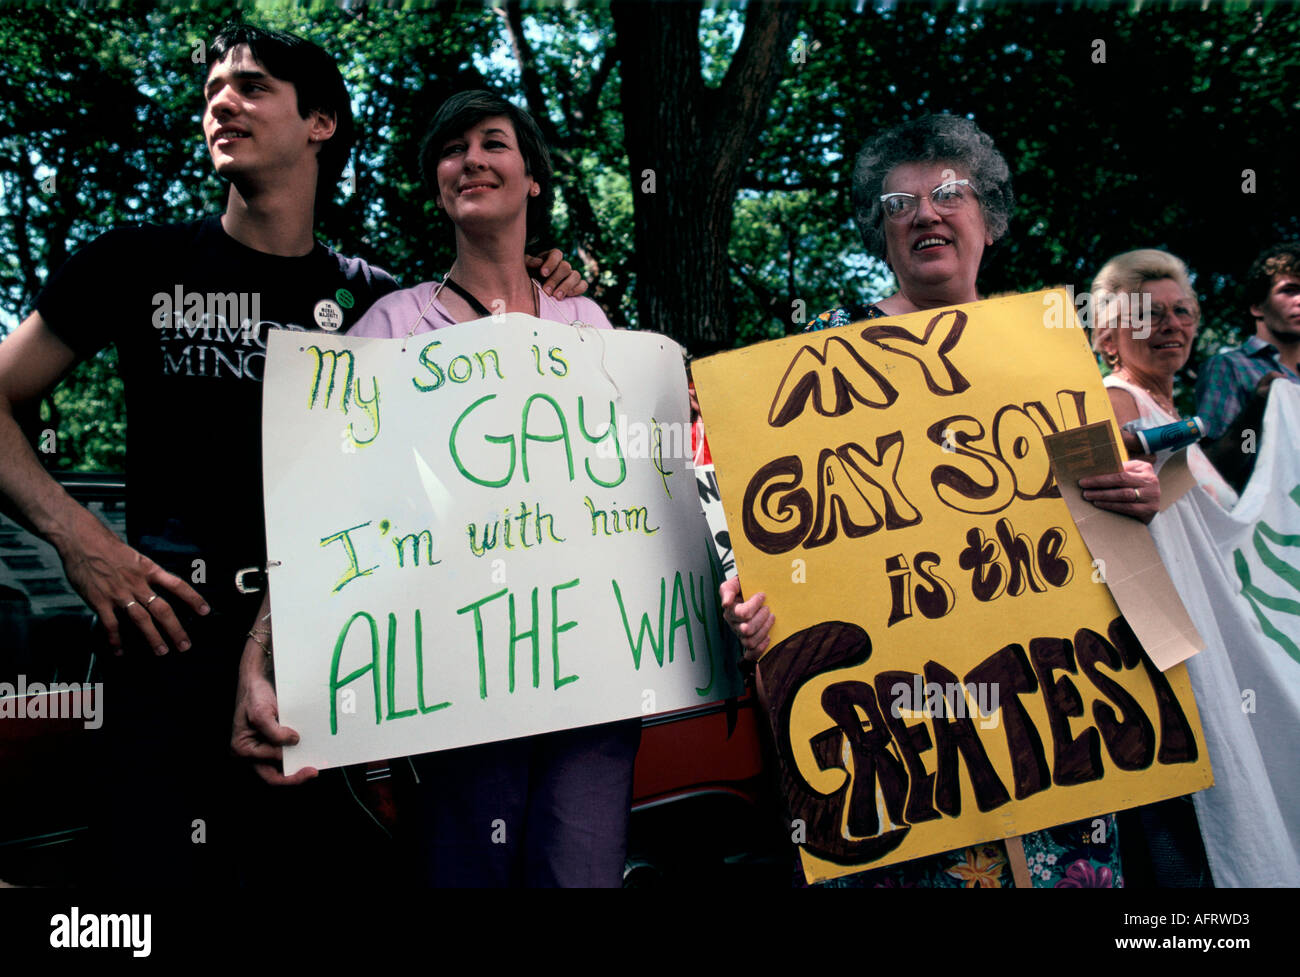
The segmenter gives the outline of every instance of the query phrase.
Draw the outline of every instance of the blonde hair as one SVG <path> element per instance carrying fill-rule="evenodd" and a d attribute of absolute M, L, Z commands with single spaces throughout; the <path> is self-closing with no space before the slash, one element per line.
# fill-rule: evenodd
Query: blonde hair
<path fill-rule="evenodd" d="M 1138 249 L 1117 255 L 1108 260 L 1097 273 L 1091 286 L 1093 317 L 1092 349 L 1103 355 L 1112 366 L 1114 356 L 1103 348 L 1103 342 L 1118 326 L 1121 313 L 1145 283 L 1169 279 L 1177 285 L 1191 303 L 1198 321 L 1200 316 L 1199 302 L 1190 280 L 1186 264 L 1176 256 L 1160 249 Z"/>

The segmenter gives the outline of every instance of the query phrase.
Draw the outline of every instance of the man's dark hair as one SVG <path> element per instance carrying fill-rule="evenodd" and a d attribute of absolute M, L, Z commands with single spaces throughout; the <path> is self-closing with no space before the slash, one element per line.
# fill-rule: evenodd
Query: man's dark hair
<path fill-rule="evenodd" d="M 316 44 L 291 33 L 261 28 L 240 22 L 233 22 L 224 26 L 208 47 L 209 65 L 217 63 L 236 47 L 247 46 L 251 56 L 273 77 L 294 84 L 299 115 L 305 120 L 312 111 L 319 111 L 335 119 L 335 132 L 318 150 L 318 176 L 316 188 L 316 206 L 318 210 L 330 201 L 349 158 L 355 138 L 355 132 L 350 99 L 339 69 L 331 56 Z"/>
<path fill-rule="evenodd" d="M 1277 244 L 1265 249 L 1256 257 L 1247 274 L 1245 282 L 1245 295 L 1247 307 L 1265 304 L 1277 274 L 1289 274 L 1300 278 L 1300 241 L 1291 241 Z"/>
<path fill-rule="evenodd" d="M 482 89 L 463 92 L 451 96 L 438 109 L 422 141 L 419 156 L 420 173 L 426 184 L 436 197 L 438 193 L 437 168 L 443 145 L 450 139 L 458 138 L 485 118 L 504 115 L 512 122 L 528 175 L 540 186 L 540 193 L 527 201 L 527 245 L 537 244 L 549 231 L 553 196 L 553 168 L 549 151 L 542 133 L 531 115 L 494 93 Z"/>

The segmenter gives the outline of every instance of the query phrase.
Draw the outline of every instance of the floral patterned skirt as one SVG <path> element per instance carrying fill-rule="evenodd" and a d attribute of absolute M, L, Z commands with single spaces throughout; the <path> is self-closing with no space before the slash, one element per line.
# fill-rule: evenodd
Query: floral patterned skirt
<path fill-rule="evenodd" d="M 1032 886 L 1037 888 L 1123 888 L 1116 821 L 1112 814 L 1053 827 L 1023 836 L 1023 844 Z M 820 883 L 818 887 L 849 888 L 956 888 L 961 887 L 1012 888 L 1014 883 L 1005 844 L 1001 841 L 973 846 Z M 801 882 L 803 877 L 801 868 L 796 871 Z"/>

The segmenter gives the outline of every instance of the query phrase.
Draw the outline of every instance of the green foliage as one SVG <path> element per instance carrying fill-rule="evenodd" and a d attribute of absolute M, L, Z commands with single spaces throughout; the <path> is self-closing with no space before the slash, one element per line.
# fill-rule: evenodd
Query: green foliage
<path fill-rule="evenodd" d="M 808 3 L 758 141 L 747 162 L 732 216 L 729 259 L 738 345 L 797 330 L 798 301 L 808 316 L 837 303 L 880 299 L 894 287 L 884 264 L 863 254 L 848 200 L 853 156 L 871 133 L 927 111 L 969 114 L 992 135 L 1012 166 L 1019 204 L 1005 245 L 980 278 L 986 294 L 1069 283 L 1082 292 L 1107 256 L 1137 246 L 1162 246 L 1185 258 L 1195 273 L 1205 315 L 1198 356 L 1238 339 L 1245 324 L 1238 284 L 1254 252 L 1275 239 L 1300 236 L 1300 193 L 1290 171 L 1296 154 L 1289 120 L 1300 106 L 1300 9 L 1285 5 L 953 5 Z M 319 222 L 320 235 L 340 250 L 370 257 L 409 284 L 443 273 L 452 258 L 451 237 L 419 179 L 416 161 L 424 126 L 439 102 L 455 88 L 486 84 L 500 88 L 543 120 L 556 158 L 557 198 L 553 243 L 584 271 L 612 318 L 635 324 L 637 253 L 674 241 L 637 241 L 631 200 L 640 176 L 629 171 L 620 98 L 620 54 L 610 12 L 603 4 L 488 7 L 456 3 L 411 7 L 258 4 L 248 19 L 305 34 L 338 55 L 353 95 L 359 134 L 352 187 Z M 212 173 L 199 131 L 200 87 L 206 66 L 195 61 L 197 41 L 212 37 L 231 6 L 211 1 L 160 10 L 144 5 L 0 6 L 0 48 L 7 52 L 0 92 L 0 336 L 23 315 L 47 275 L 80 244 L 124 221 L 179 221 L 220 207 L 225 189 Z M 57 464 L 87 469 L 121 464 L 120 385 L 110 358 L 103 356 L 82 368 L 50 404 L 64 440 Z M 721 4 L 705 8 L 699 21 L 703 82 L 718 86 L 738 46 L 747 8 Z M 682 275 L 690 275 L 698 256 L 681 255 Z M 1247 169 L 1254 172 L 1256 193 L 1242 192 Z"/>
<path fill-rule="evenodd" d="M 1240 340 L 1245 321 L 1238 283 L 1255 252 L 1277 239 L 1300 236 L 1300 194 L 1293 178 L 1294 134 L 1279 122 L 1300 108 L 1300 12 L 1288 6 L 1010 4 L 966 8 L 909 4 L 858 13 L 837 3 L 807 8 L 797 37 L 793 68 L 782 81 L 744 185 L 757 194 L 742 223 L 769 228 L 736 236 L 732 261 L 757 268 L 761 287 L 789 297 L 815 296 L 808 311 L 848 299 L 877 300 L 893 290 L 877 266 L 857 274 L 848 257 L 862 252 L 851 223 L 849 188 L 853 155 L 870 134 L 929 111 L 969 115 L 991 134 L 1011 165 L 1019 203 L 1004 246 L 980 277 L 985 294 L 1070 284 L 1083 292 L 1108 256 L 1137 247 L 1163 247 L 1184 258 L 1193 269 L 1204 312 L 1199 356 Z M 822 216 L 823 225 L 791 262 L 789 200 L 803 207 L 802 192 L 814 195 L 807 212 Z M 752 317 L 764 306 L 763 296 L 738 275 L 736 295 Z M 787 318 L 741 329 L 740 342 L 796 327 Z M 1242 192 L 1247 168 L 1255 172 L 1257 192 Z M 1098 40 L 1105 42 L 1105 63 L 1096 61 Z"/>
<path fill-rule="evenodd" d="M 61 470 L 92 472 L 121 472 L 125 470 L 125 446 L 126 424 L 123 406 L 123 384 L 117 368 L 117 352 L 111 348 L 81 364 L 56 389 L 41 407 L 42 420 L 57 432 L 57 450 L 53 455 L 49 467 Z"/>

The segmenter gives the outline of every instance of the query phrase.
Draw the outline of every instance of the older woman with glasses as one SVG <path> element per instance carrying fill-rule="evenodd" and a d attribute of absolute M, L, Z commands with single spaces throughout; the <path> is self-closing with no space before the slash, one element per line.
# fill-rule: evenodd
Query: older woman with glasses
<path fill-rule="evenodd" d="M 856 159 L 852 190 L 855 217 L 867 251 L 884 259 L 897 278 L 898 291 L 873 305 L 832 309 L 815 319 L 810 329 L 830 328 L 869 318 L 909 313 L 978 301 L 978 272 L 1007 230 L 1014 201 L 1008 165 L 989 137 L 968 119 L 951 116 L 928 116 L 894 127 L 867 143 Z M 1149 522 L 1158 511 L 1159 484 L 1148 462 L 1127 462 L 1122 472 L 1080 480 L 1084 498 L 1095 505 Z"/>
<path fill-rule="evenodd" d="M 867 252 L 884 259 L 896 276 L 899 290 L 874 304 L 833 308 L 817 317 L 807 328 L 814 330 L 836 327 L 863 320 L 974 302 L 981 298 L 976 284 L 979 271 L 1007 230 L 1015 201 L 1008 164 L 989 136 L 967 118 L 931 115 L 899 125 L 870 140 L 858 154 L 851 187 L 855 216 Z M 1080 480 L 1084 498 L 1097 506 L 1149 522 L 1159 510 L 1160 485 L 1149 462 L 1129 461 L 1121 472 Z M 738 579 L 726 581 L 721 591 L 725 616 L 753 661 L 766 650 L 773 618 L 760 593 L 742 603 Z"/>
<path fill-rule="evenodd" d="M 897 279 L 898 291 L 873 304 L 832 309 L 813 320 L 809 329 L 833 328 L 862 320 L 970 303 L 981 299 L 976 279 L 985 260 L 1007 231 L 1014 202 L 1009 166 L 990 138 L 968 119 L 951 116 L 926 116 L 889 129 L 868 142 L 858 155 L 851 184 L 855 217 L 867 251 L 885 260 Z M 1118 845 L 1110 819 L 1099 844 L 1082 825 L 1067 825 L 1024 836 L 1025 853 L 1035 867 L 1035 885 L 1108 887 L 1119 882 Z M 847 884 L 995 887 L 1011 884 L 1006 848 L 1000 843 L 977 846 L 853 876 Z M 1085 498 L 1095 505 L 1149 522 L 1159 509 L 1159 483 L 1149 462 L 1129 461 L 1120 472 L 1080 480 Z M 742 601 L 740 581 L 732 578 L 720 588 L 725 617 L 742 642 L 748 659 L 755 660 L 767 649 L 774 618 L 761 593 Z"/>
<path fill-rule="evenodd" d="M 1118 255 L 1106 262 L 1093 281 L 1092 290 L 1098 318 L 1092 343 L 1113 371 L 1104 380 L 1116 417 L 1122 426 L 1135 423 L 1143 429 L 1175 423 L 1182 418 L 1173 400 L 1173 378 L 1185 366 L 1193 348 L 1201 312 L 1184 263 L 1165 251 L 1143 248 Z M 1187 448 L 1188 467 L 1199 483 L 1224 509 L 1233 507 L 1238 495 L 1196 444 Z M 1134 435 L 1126 433 L 1125 442 L 1131 453 L 1144 454 Z"/>
<path fill-rule="evenodd" d="M 932 115 L 892 129 L 868 143 L 858 155 L 853 177 L 852 194 L 856 218 L 867 252 L 884 259 L 897 278 L 898 291 L 875 304 L 832 309 L 815 320 L 811 328 L 828 328 L 867 318 L 901 314 L 976 301 L 979 297 L 976 280 L 986 254 L 1006 232 L 1014 199 L 1007 164 L 990 139 L 966 119 Z"/>

